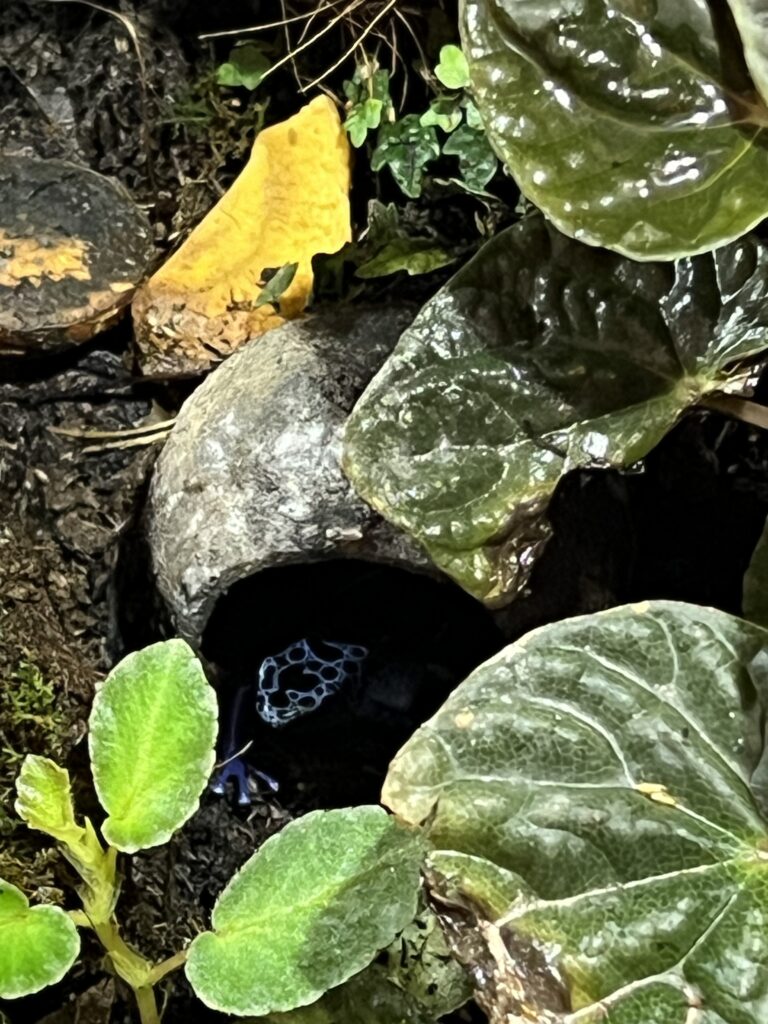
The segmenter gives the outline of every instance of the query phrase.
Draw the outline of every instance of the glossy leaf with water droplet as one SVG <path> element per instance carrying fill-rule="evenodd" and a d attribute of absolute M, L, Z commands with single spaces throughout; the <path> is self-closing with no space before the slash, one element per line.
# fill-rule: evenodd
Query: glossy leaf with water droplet
<path fill-rule="evenodd" d="M 676 264 L 642 264 L 574 242 L 533 216 L 494 237 L 425 305 L 354 409 L 346 428 L 344 466 L 356 489 L 383 515 L 415 536 L 442 569 L 479 598 L 493 602 L 508 599 L 526 583 L 531 567 L 548 534 L 547 504 L 562 474 L 577 467 L 626 466 L 645 455 L 700 396 L 729 384 L 729 366 L 768 347 L 768 253 L 751 238 Z"/>
<path fill-rule="evenodd" d="M 463 0 L 461 22 L 463 46 L 469 62 L 472 91 L 490 139 L 523 191 L 562 231 L 590 244 L 608 247 L 641 260 L 674 258 L 706 251 L 741 236 L 768 214 L 768 110 L 742 89 L 727 53 L 722 61 L 709 7 L 703 0 L 675 0 L 669 3 L 617 3 L 613 0 L 549 0 L 544 4 L 521 0 Z"/>
<path fill-rule="evenodd" d="M 749 671 L 752 661 L 768 644 L 768 631 L 712 609 L 661 600 L 554 623 L 530 633 L 477 669 L 394 758 L 385 783 L 383 801 L 407 822 L 428 820 L 434 868 L 458 891 L 485 908 L 509 948 L 534 948 L 549 962 L 552 976 L 519 974 L 535 1007 L 561 974 L 577 1021 L 629 1024 L 764 1024 L 768 1010 L 768 827 L 750 785 L 763 756 L 762 719 L 768 707 L 768 687 Z"/>

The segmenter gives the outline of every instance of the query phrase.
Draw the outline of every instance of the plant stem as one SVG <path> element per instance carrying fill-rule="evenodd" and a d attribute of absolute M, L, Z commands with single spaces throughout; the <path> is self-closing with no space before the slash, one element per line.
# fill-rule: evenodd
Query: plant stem
<path fill-rule="evenodd" d="M 698 404 L 703 407 L 714 410 L 733 417 L 761 429 L 768 429 L 768 407 L 759 404 L 738 396 L 719 392 L 705 396 Z"/>
<path fill-rule="evenodd" d="M 134 989 L 134 992 L 140 1016 L 141 1024 L 160 1024 L 160 1019 L 155 998 L 154 990 L 151 984 L 143 987 Z"/>
<path fill-rule="evenodd" d="M 186 962 L 187 956 L 187 951 L 185 950 L 177 953 L 158 964 L 152 968 L 149 977 L 149 984 L 154 985 L 169 973 L 179 968 Z"/>

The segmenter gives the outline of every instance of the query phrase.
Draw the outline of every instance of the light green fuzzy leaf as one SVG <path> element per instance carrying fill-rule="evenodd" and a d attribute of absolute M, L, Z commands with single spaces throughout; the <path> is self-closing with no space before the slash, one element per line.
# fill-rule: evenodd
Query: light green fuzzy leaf
<path fill-rule="evenodd" d="M 604 1021 L 626 1024 L 690 1024 L 695 1007 L 707 1008 L 700 1020 L 717 1024 L 763 1024 L 768 1008 L 768 825 L 756 803 L 750 783 L 763 758 L 762 722 L 768 706 L 768 685 L 755 682 L 749 666 L 768 643 L 768 631 L 712 609 L 661 600 L 554 623 L 528 634 L 474 671 L 394 758 L 382 798 L 404 821 L 430 820 L 431 860 L 456 890 L 486 909 L 519 969 L 520 999 L 542 1013 L 567 1004 L 552 1020 Z"/>
<path fill-rule="evenodd" d="M 271 304 L 278 308 L 281 296 L 294 279 L 299 264 L 295 262 L 284 265 L 276 270 L 269 278 L 262 288 L 257 299 L 254 304 L 254 308 L 258 308 L 264 305 Z"/>
<path fill-rule="evenodd" d="M 605 246 L 642 260 L 675 258 L 707 251 L 741 236 L 768 215 L 768 155 L 765 107 L 738 93 L 730 82 L 730 60 L 721 58 L 710 9 L 720 7 L 697 0 L 616 4 L 615 0 L 565 0 L 533 3 L 528 0 L 464 0 L 460 14 L 462 43 L 469 62 L 472 92 L 492 144 L 525 194 L 564 232 L 591 245 Z M 766 45 L 756 32 L 749 37 L 761 51 Z M 748 20 L 759 22 L 754 3 Z"/>
<path fill-rule="evenodd" d="M 38 906 L 31 908 L 26 897 L 19 889 L 9 883 L 0 880 L 0 998 L 11 999 L 29 995 L 60 981 L 74 963 L 80 950 L 80 941 L 76 928 L 65 912 L 55 906 Z"/>
<path fill-rule="evenodd" d="M 16 781 L 17 799 L 14 806 L 17 813 L 29 827 L 45 832 L 65 844 L 76 844 L 84 840 L 86 835 L 85 829 L 77 824 L 74 817 L 70 780 L 68 772 L 49 759 L 36 755 L 26 755 Z"/>
<path fill-rule="evenodd" d="M 231 51 L 228 61 L 219 66 L 216 73 L 217 84 L 232 87 L 242 87 L 252 91 L 258 86 L 271 65 L 260 46 L 253 43 L 237 44 Z"/>
<path fill-rule="evenodd" d="M 464 125 L 457 129 L 443 145 L 443 154 L 448 155 L 456 155 L 459 159 L 459 167 L 462 178 L 469 188 L 474 191 L 482 191 L 495 174 L 498 166 L 498 160 L 484 132 Z"/>
<path fill-rule="evenodd" d="M 117 849 L 130 852 L 164 843 L 195 811 L 214 763 L 214 747 L 217 729 L 217 705 L 215 695 L 194 652 L 184 641 L 176 639 L 157 643 L 124 657 L 97 690 L 89 722 L 89 747 L 96 792 L 108 815 L 101 829 L 105 839 Z"/>
<path fill-rule="evenodd" d="M 768 102 L 768 0 L 727 0 L 735 21 L 741 38 L 747 64 L 753 80 L 764 102 Z"/>
<path fill-rule="evenodd" d="M 382 126 L 379 132 L 377 146 L 372 156 L 371 166 L 374 171 L 380 170 L 385 166 L 389 166 L 391 173 L 404 193 L 411 198 L 420 197 L 426 165 L 439 156 L 440 150 L 434 128 L 421 125 L 418 115 L 410 114 L 393 123 Z"/>
<path fill-rule="evenodd" d="M 456 257 L 447 252 L 444 248 L 427 239 L 417 239 L 402 237 L 387 243 L 369 259 L 360 265 L 356 271 L 356 276 L 367 279 L 385 276 L 404 270 L 411 276 L 425 274 L 446 266 L 455 261 Z"/>
<path fill-rule="evenodd" d="M 273 1013 L 309 1004 L 365 967 L 414 916 L 419 888 L 419 869 L 425 852 L 420 834 L 402 827 L 379 807 L 359 807 L 350 809 L 314 812 L 287 825 L 279 834 L 268 839 L 232 879 L 215 906 L 212 917 L 213 931 L 198 936 L 191 945 L 186 966 L 187 977 L 198 995 L 211 1008 L 240 1015 Z"/>
<path fill-rule="evenodd" d="M 252 1024 L 434 1024 L 436 1016 L 416 1002 L 412 996 L 387 979 L 381 970 L 374 964 L 345 983 L 329 991 L 313 1004 L 283 1013 L 270 1014 L 266 1017 L 252 1018 Z"/>
<path fill-rule="evenodd" d="M 744 578 L 743 593 L 743 611 L 746 618 L 755 623 L 768 628 L 768 521 L 765 526 L 756 546 Z"/>
<path fill-rule="evenodd" d="M 575 467 L 628 466 L 644 456 L 702 394 L 729 385 L 730 366 L 768 348 L 768 252 L 748 238 L 707 255 L 668 264 L 642 264 L 568 240 L 535 215 L 494 237 L 425 305 L 359 401 L 347 423 L 343 459 L 346 473 L 365 500 L 423 544 L 437 564 L 468 590 L 485 601 L 506 600 L 522 587 L 550 530 L 545 512 L 561 475 Z"/>
<path fill-rule="evenodd" d="M 467 974 L 450 953 L 435 916 L 422 909 L 415 920 L 408 925 L 400 936 L 369 966 L 343 984 L 327 992 L 316 1002 L 306 1007 L 258 1018 L 258 1024 L 386 1024 L 430 1024 L 466 1003 L 472 997 L 472 988 Z"/>
<path fill-rule="evenodd" d="M 435 68 L 435 75 L 442 84 L 448 88 L 455 89 L 462 89 L 468 86 L 470 82 L 469 67 L 465 56 L 460 47 L 450 44 L 442 47 L 440 51 L 439 62 Z"/>

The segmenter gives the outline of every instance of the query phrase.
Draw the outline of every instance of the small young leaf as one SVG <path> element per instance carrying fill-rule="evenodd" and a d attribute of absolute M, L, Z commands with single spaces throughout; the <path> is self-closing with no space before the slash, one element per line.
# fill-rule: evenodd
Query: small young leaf
<path fill-rule="evenodd" d="M 265 1014 L 306 1005 L 364 968 L 414 916 L 419 888 L 419 871 L 425 850 L 420 833 L 404 828 L 378 807 L 363 806 L 349 809 L 313 812 L 287 825 L 283 831 L 267 840 L 236 874 L 218 900 L 211 917 L 214 931 L 201 934 L 192 941 L 186 966 L 187 977 L 201 1000 L 213 1009 L 236 1014 Z"/>
<path fill-rule="evenodd" d="M 118 849 L 127 852 L 162 844 L 194 813 L 212 768 L 217 727 L 217 702 L 196 655 L 184 641 L 178 639 L 157 643 L 125 657 L 98 688 L 90 717 L 89 746 L 96 793 L 109 816 L 101 827 L 105 840 Z"/>
<path fill-rule="evenodd" d="M 242 87 L 253 91 L 260 83 L 266 72 L 271 67 L 270 62 L 258 44 L 250 43 L 236 45 L 231 51 L 228 60 L 217 68 L 216 80 L 218 84 L 231 87 Z"/>
<path fill-rule="evenodd" d="M 438 64 L 435 68 L 435 75 L 442 84 L 448 88 L 455 89 L 462 89 L 467 87 L 470 83 L 468 63 L 460 47 L 451 44 L 442 47 L 440 51 L 440 59 Z"/>
<path fill-rule="evenodd" d="M 354 105 L 347 113 L 344 126 L 350 137 L 350 141 L 355 148 L 359 148 L 365 143 L 369 130 L 375 130 L 380 126 L 383 108 L 383 104 L 381 100 L 369 98 L 360 103 Z"/>
<path fill-rule="evenodd" d="M 398 121 L 383 126 L 379 132 L 377 146 L 372 156 L 371 167 L 375 172 L 388 165 L 393 176 L 404 193 L 413 199 L 420 196 L 426 165 L 432 160 L 438 157 L 440 150 L 434 128 L 421 125 L 419 115 L 409 114 Z"/>
<path fill-rule="evenodd" d="M 17 799 L 15 805 L 16 812 L 30 828 L 42 831 L 66 844 L 75 844 L 84 839 L 86 835 L 85 829 L 77 824 L 74 817 L 69 773 L 50 759 L 37 755 L 26 755 L 16 781 Z"/>
<path fill-rule="evenodd" d="M 481 117 L 478 109 L 473 101 L 466 99 L 463 104 L 465 111 L 466 122 L 468 127 L 480 130 L 484 129 Z"/>
<path fill-rule="evenodd" d="M 459 159 L 459 167 L 462 177 L 468 188 L 474 191 L 482 191 L 494 175 L 498 166 L 498 160 L 484 132 L 463 125 L 456 130 L 444 144 L 442 152 L 446 155 L 456 155 Z"/>
<path fill-rule="evenodd" d="M 29 995 L 61 980 L 74 963 L 80 950 L 80 940 L 75 926 L 65 912 L 54 906 L 37 906 L 31 909 L 25 895 L 15 886 L 0 880 L 0 998 L 11 999 Z"/>
<path fill-rule="evenodd" d="M 432 101 L 428 110 L 420 116 L 420 124 L 426 127 L 433 126 L 438 127 L 447 133 L 454 131 L 459 125 L 462 119 L 461 108 L 456 97 L 442 96 Z"/>
<path fill-rule="evenodd" d="M 345 94 L 351 105 L 346 113 L 344 127 L 349 135 L 352 145 L 356 148 L 360 148 L 366 140 L 369 131 L 379 128 L 385 111 L 392 105 L 389 90 L 389 71 L 358 66 L 352 81 L 345 81 L 343 86 Z"/>
<path fill-rule="evenodd" d="M 401 271 L 406 271 L 410 276 L 426 274 L 453 263 L 456 258 L 441 247 L 428 239 L 415 239 L 403 237 L 387 243 L 371 258 L 359 266 L 356 271 L 356 276 L 365 279 L 370 279 L 385 276 Z"/>
<path fill-rule="evenodd" d="M 269 304 L 279 307 L 279 301 L 281 296 L 294 279 L 299 264 L 295 262 L 284 265 L 275 271 L 268 279 L 264 285 L 255 303 L 254 308 Z"/>

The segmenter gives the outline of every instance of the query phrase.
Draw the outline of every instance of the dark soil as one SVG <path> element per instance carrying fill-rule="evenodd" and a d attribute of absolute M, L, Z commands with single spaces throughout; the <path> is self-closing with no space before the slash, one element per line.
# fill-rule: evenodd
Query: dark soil
<path fill-rule="evenodd" d="M 115 449 L 109 439 L 69 438 L 49 428 L 114 431 L 172 413 L 195 382 L 176 387 L 139 381 L 132 373 L 127 323 L 81 348 L 37 361 L 5 356 L 0 368 L 0 875 L 32 892 L 42 884 L 49 899 L 72 906 L 69 870 L 45 842 L 13 824 L 12 783 L 23 752 L 46 753 L 70 767 L 83 811 L 99 816 L 86 771 L 85 724 L 95 683 L 124 654 L 170 632 L 151 577 L 143 536 L 141 511 L 156 449 L 149 445 Z M 407 577 L 352 581 L 353 600 L 327 597 L 341 581 L 334 567 L 315 579 L 269 581 L 271 594 L 281 593 L 280 622 L 291 591 L 303 594 L 292 624 L 300 634 L 331 606 L 359 643 L 366 628 L 394 644 L 408 621 L 415 661 L 442 658 L 451 684 L 495 649 L 535 625 L 643 598 L 677 598 L 739 612 L 742 576 L 768 512 L 768 436 L 712 412 L 689 414 L 636 473 L 577 473 L 564 479 L 551 510 L 555 533 L 532 578 L 529 594 L 496 616 L 495 623 L 454 588 Z M 268 19 L 280 5 L 260 2 L 209 5 L 162 0 L 125 8 L 143 45 L 144 67 L 139 75 L 135 48 L 122 23 L 82 4 L 5 3 L 0 18 L 0 149 L 78 160 L 120 179 L 147 208 L 154 225 L 158 262 L 228 184 L 252 138 L 253 118 L 241 118 L 237 106 L 210 111 L 207 133 L 171 113 L 206 101 L 201 69 L 210 53 L 195 33 Z M 386 763 L 403 738 L 402 725 L 373 727 L 339 757 L 329 758 L 350 723 L 329 713 L 285 736 L 262 734 L 259 757 L 283 785 L 279 794 L 262 794 L 246 812 L 207 794 L 199 812 L 167 846 L 137 855 L 127 865 L 119 911 L 128 937 L 149 957 L 166 958 L 207 925 L 212 904 L 230 876 L 262 841 L 292 817 L 316 806 L 339 806 L 375 798 Z M 85 942 L 83 961 L 64 982 L 31 999 L 0 1005 L 12 1024 L 80 1022 L 110 1024 L 134 1019 L 124 991 L 104 979 L 98 947 Z M 477 244 L 473 208 L 443 194 L 412 208 L 412 216 Z M 200 1007 L 177 972 L 166 985 L 166 1024 L 224 1019 Z M 259 653 L 228 637 L 229 664 L 215 619 L 206 640 L 209 655 L 229 677 L 242 676 Z M 237 627 L 265 614 L 263 580 L 244 587 L 219 614 Z M 50 688 L 46 714 L 36 723 L 24 717 L 8 696 L 36 686 L 34 669 Z M 268 117 L 277 119 L 295 107 L 295 88 L 288 72 L 276 81 Z M 422 301 L 441 283 L 439 274 L 407 286 Z M 408 722 L 408 731 L 432 709 L 423 705 Z M 418 647 L 436 637 L 440 652 Z"/>

